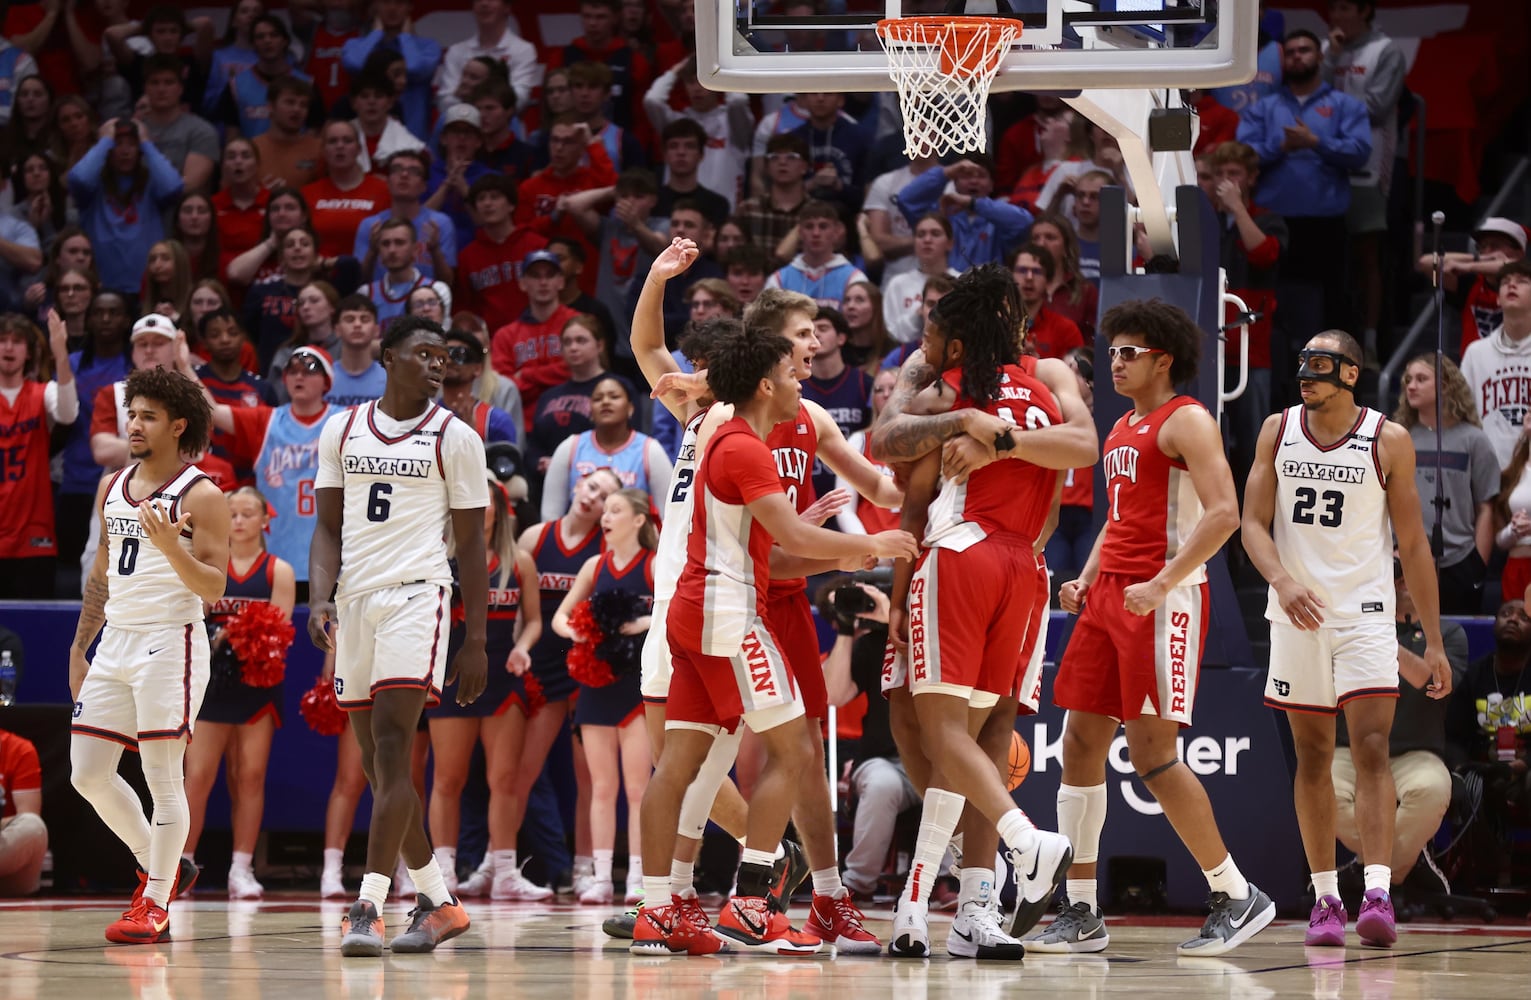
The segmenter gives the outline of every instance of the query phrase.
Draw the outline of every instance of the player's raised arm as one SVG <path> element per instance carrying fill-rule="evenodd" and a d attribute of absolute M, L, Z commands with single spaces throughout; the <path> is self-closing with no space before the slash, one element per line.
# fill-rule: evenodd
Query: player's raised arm
<path fill-rule="evenodd" d="M 1295 628 L 1302 630 L 1316 629 L 1323 621 L 1321 599 L 1290 576 L 1283 565 L 1272 534 L 1272 524 L 1276 511 L 1277 482 L 1274 459 L 1283 416 L 1278 412 L 1266 418 L 1257 443 L 1256 455 L 1246 485 L 1241 534 L 1242 544 L 1252 563 L 1277 593 L 1279 603 Z"/>
<path fill-rule="evenodd" d="M 1388 510 L 1406 583 L 1426 639 L 1426 650 L 1423 658 L 1433 677 L 1426 689 L 1429 697 L 1439 699 L 1447 697 L 1452 689 L 1452 674 L 1440 630 L 1439 593 L 1434 559 L 1424 530 L 1415 476 L 1416 456 L 1412 441 L 1407 431 L 1393 421 L 1384 421 L 1381 427 L 1380 449 L 1385 472 Z"/>
<path fill-rule="evenodd" d="M 666 346 L 662 308 L 666 282 L 685 272 L 697 258 L 699 250 L 692 240 L 676 237 L 655 259 L 644 281 L 632 319 L 630 342 L 636 362 L 651 386 L 656 386 L 663 375 L 680 370 Z M 657 397 L 683 425 L 695 412 L 695 405 L 678 394 L 664 394 Z"/>

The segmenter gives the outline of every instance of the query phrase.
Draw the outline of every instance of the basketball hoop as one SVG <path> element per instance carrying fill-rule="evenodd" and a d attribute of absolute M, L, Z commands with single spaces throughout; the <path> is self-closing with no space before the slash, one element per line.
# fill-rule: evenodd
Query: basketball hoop
<path fill-rule="evenodd" d="M 988 93 L 1006 51 L 1022 36 L 1022 21 L 1005 17 L 937 16 L 880 19 L 876 30 L 887 52 L 890 75 L 895 82 L 903 113 L 907 155 L 915 159 L 949 153 L 979 151 L 986 149 L 986 109 Z"/>

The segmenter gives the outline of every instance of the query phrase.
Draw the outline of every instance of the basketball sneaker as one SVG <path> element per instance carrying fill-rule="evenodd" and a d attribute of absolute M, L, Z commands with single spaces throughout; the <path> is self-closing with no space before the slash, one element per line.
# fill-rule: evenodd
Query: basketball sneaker
<path fill-rule="evenodd" d="M 773 864 L 772 880 L 768 898 L 777 910 L 784 913 L 789 907 L 792 896 L 810 873 L 810 868 L 805 855 L 800 846 L 791 840 L 783 839 L 781 843 L 784 852 Z"/>
<path fill-rule="evenodd" d="M 109 925 L 105 933 L 106 939 L 112 943 L 135 944 L 152 944 L 170 941 L 169 917 L 166 909 L 145 896 L 140 898 L 116 921 Z"/>
<path fill-rule="evenodd" d="M 839 896 L 833 897 L 814 893 L 809 919 L 804 926 L 804 933 L 835 947 L 838 954 L 879 954 L 882 946 L 878 939 L 864 927 L 864 916 L 852 900 L 848 891 Z"/>
<path fill-rule="evenodd" d="M 1345 947 L 1345 931 L 1348 915 L 1341 900 L 1332 896 L 1325 896 L 1316 901 L 1310 916 L 1310 924 L 1305 936 L 1305 945 L 1319 947 Z"/>
<path fill-rule="evenodd" d="M 625 905 L 632 906 L 641 903 L 644 893 L 641 873 L 631 871 L 626 878 L 625 889 L 623 901 Z"/>
<path fill-rule="evenodd" d="M 1212 892 L 1209 899 L 1211 911 L 1198 936 L 1182 943 L 1177 948 L 1177 954 L 1184 956 L 1208 957 L 1221 955 L 1233 950 L 1269 925 L 1276 913 L 1276 907 L 1270 897 L 1251 883 L 1250 894 L 1245 900 L 1233 900 L 1224 892 Z"/>
<path fill-rule="evenodd" d="M 1068 838 L 1061 834 L 1035 829 L 1032 846 L 1023 852 L 1011 846 L 1008 856 L 1016 878 L 1016 903 L 1006 931 L 1011 937 L 1019 938 L 1036 925 L 1049 908 L 1058 888 L 1064 879 L 1073 857 L 1072 847 Z"/>
<path fill-rule="evenodd" d="M 675 913 L 667 942 L 672 952 L 698 956 L 712 955 L 729 949 L 729 943 L 717 933 L 695 893 L 673 897 Z"/>
<path fill-rule="evenodd" d="M 896 904 L 892 931 L 888 948 L 888 955 L 895 957 L 924 958 L 930 954 L 928 904 L 907 899 L 901 894 Z"/>
<path fill-rule="evenodd" d="M 1397 941 L 1396 920 L 1390 894 L 1384 889 L 1370 889 L 1365 892 L 1357 920 L 1357 930 L 1362 944 L 1375 947 L 1390 947 Z"/>
<path fill-rule="evenodd" d="M 455 894 L 460 897 L 484 897 L 490 894 L 493 883 L 493 858 L 491 853 L 486 852 L 484 859 L 475 871 L 465 880 L 460 883 Z"/>
<path fill-rule="evenodd" d="M 950 926 L 946 942 L 949 957 L 1018 961 L 1024 958 L 1025 950 L 1022 942 L 1004 933 L 1000 926 L 998 914 L 991 905 L 973 902 L 961 905 Z"/>
<path fill-rule="evenodd" d="M 733 896 L 720 914 L 716 930 L 718 935 L 728 939 L 732 947 L 740 951 L 767 954 L 798 955 L 814 954 L 823 950 L 823 942 L 793 928 L 785 914 L 775 909 L 768 897 L 747 897 Z"/>
<path fill-rule="evenodd" d="M 341 955 L 347 957 L 381 957 L 384 943 L 384 922 L 373 903 L 365 900 L 356 900 L 341 920 Z"/>
<path fill-rule="evenodd" d="M 1065 902 L 1060 909 L 1059 915 L 1045 928 L 1022 941 L 1027 953 L 1052 954 L 1097 953 L 1109 946 L 1110 938 L 1099 910 L 1092 910 L 1087 902 L 1069 904 Z"/>
<path fill-rule="evenodd" d="M 602 930 L 609 937 L 621 940 L 633 940 L 639 911 L 639 907 L 634 907 L 620 914 L 608 918 L 603 922 Z"/>
<path fill-rule="evenodd" d="M 340 870 L 324 869 L 321 875 L 320 896 L 325 899 L 344 897 L 347 893 Z"/>
<path fill-rule="evenodd" d="M 171 902 L 191 892 L 200 874 L 200 868 L 190 859 L 182 857 L 179 861 L 176 879 L 169 898 Z M 130 899 L 129 911 L 140 902 L 144 896 L 149 876 L 146 870 L 140 867 L 136 872 L 139 881 Z M 122 915 L 126 917 L 128 910 Z"/>
<path fill-rule="evenodd" d="M 553 897 L 554 890 L 535 884 L 526 878 L 520 868 L 513 868 L 503 873 L 497 873 L 493 881 L 491 892 L 491 898 L 496 901 L 544 901 Z"/>
<path fill-rule="evenodd" d="M 592 878 L 577 897 L 578 904 L 587 905 L 608 905 L 612 903 L 614 898 L 614 888 L 612 880 L 600 880 Z"/>
<path fill-rule="evenodd" d="M 394 938 L 389 946 L 391 951 L 398 953 L 424 953 L 433 951 L 438 945 L 459 935 L 470 927 L 470 919 L 458 900 L 454 898 L 434 907 L 424 895 L 417 894 L 417 905 L 410 913 L 410 924 L 408 929 Z"/>
<path fill-rule="evenodd" d="M 229 897 L 233 899 L 246 900 L 263 898 L 263 887 L 248 868 L 235 868 L 231 867 L 228 874 L 227 885 Z"/>
<path fill-rule="evenodd" d="M 677 908 L 673 895 L 669 905 L 660 905 L 655 901 L 650 901 L 650 905 L 641 906 L 637 911 L 631 937 L 630 953 L 640 955 L 668 955 L 673 954 L 669 946 L 669 939 L 677 916 Z"/>

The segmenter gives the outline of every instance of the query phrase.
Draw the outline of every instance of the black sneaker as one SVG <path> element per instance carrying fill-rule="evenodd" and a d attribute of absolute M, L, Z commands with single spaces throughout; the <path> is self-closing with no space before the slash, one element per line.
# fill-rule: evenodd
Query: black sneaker
<path fill-rule="evenodd" d="M 794 893 L 810 874 L 809 864 L 803 851 L 799 845 L 788 839 L 782 839 L 783 855 L 776 859 L 773 867 L 771 887 L 768 897 L 773 909 L 785 913 L 789 906 Z"/>

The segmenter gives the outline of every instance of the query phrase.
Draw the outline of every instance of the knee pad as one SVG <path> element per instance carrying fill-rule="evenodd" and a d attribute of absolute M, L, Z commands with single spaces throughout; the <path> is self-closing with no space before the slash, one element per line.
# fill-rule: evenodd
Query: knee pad
<path fill-rule="evenodd" d="M 737 727 L 733 733 L 723 732 L 716 737 L 696 776 L 686 790 L 679 817 L 678 836 L 700 840 L 718 792 L 732 769 L 743 733 L 742 727 Z"/>

